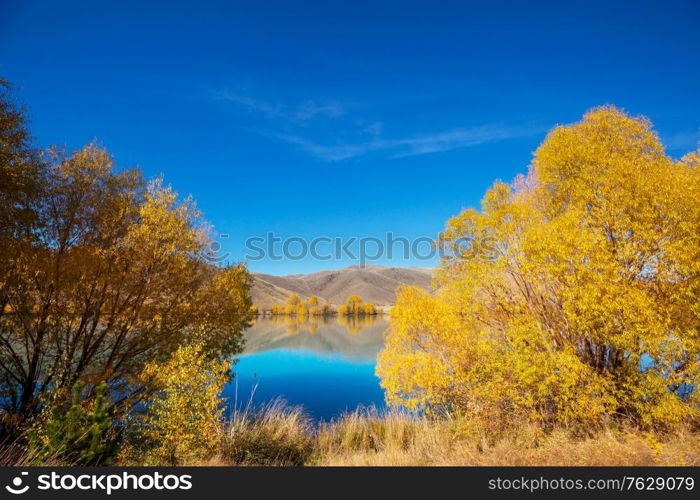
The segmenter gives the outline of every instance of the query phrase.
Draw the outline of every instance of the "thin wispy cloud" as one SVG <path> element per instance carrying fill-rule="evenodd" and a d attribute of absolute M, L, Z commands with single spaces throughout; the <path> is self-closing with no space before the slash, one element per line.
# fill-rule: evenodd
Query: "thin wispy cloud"
<path fill-rule="evenodd" d="M 335 101 L 320 102 L 315 100 L 308 100 L 296 105 L 278 104 L 227 91 L 216 92 L 216 97 L 232 103 L 263 116 L 276 126 L 277 130 L 262 132 L 267 135 L 291 144 L 323 161 L 335 162 L 364 156 L 373 153 L 384 152 L 390 159 L 436 153 L 519 137 L 528 136 L 542 131 L 543 127 L 527 125 L 513 126 L 501 124 L 489 124 L 465 128 L 456 128 L 433 133 L 391 138 L 385 137 L 385 124 L 380 121 L 374 121 L 355 116 L 348 116 L 346 107 Z M 327 124 L 329 119 L 334 120 L 332 128 Z M 325 121 L 316 123 L 320 119 Z"/>
<path fill-rule="evenodd" d="M 224 91 L 222 92 L 217 92 L 216 96 L 220 99 L 238 104 L 250 110 L 261 113 L 269 118 L 281 118 L 298 121 L 306 121 L 321 117 L 334 118 L 342 116 L 345 112 L 344 108 L 340 103 L 332 101 L 323 103 L 319 103 L 313 100 L 308 100 L 296 106 L 291 106 L 272 103 L 262 100 L 255 99 L 247 96 Z"/>
<path fill-rule="evenodd" d="M 313 119 L 319 116 L 333 118 L 342 116 L 345 111 L 342 105 L 335 102 L 331 102 L 323 104 L 318 104 L 314 101 L 307 101 L 299 106 L 296 110 L 292 112 L 292 116 L 296 119 L 301 120 L 306 120 Z"/>
<path fill-rule="evenodd" d="M 309 153 L 318 158 L 327 161 L 338 161 L 360 156 L 364 155 L 370 152 L 380 150 L 384 141 L 377 140 L 358 144 L 342 144 L 326 145 L 320 144 L 301 136 L 289 134 L 274 134 L 274 136 L 281 140 L 297 146 L 302 150 Z"/>
<path fill-rule="evenodd" d="M 529 126 L 508 126 L 500 124 L 490 124 L 476 127 L 456 129 L 434 134 L 425 135 L 393 141 L 392 146 L 403 150 L 396 153 L 394 157 L 411 156 L 445 151 L 529 135 L 542 129 Z"/>
<path fill-rule="evenodd" d="M 395 139 L 382 139 L 377 137 L 367 141 L 352 143 L 339 142 L 334 144 L 322 144 L 298 135 L 286 134 L 275 134 L 276 137 L 299 147 L 303 150 L 325 161 L 339 161 L 362 156 L 375 152 L 383 151 L 388 153 L 391 158 L 407 157 L 440 152 L 508 139 L 528 136 L 543 131 L 542 127 L 526 126 L 512 127 L 496 124 L 475 127 L 454 129 L 442 132 Z"/>

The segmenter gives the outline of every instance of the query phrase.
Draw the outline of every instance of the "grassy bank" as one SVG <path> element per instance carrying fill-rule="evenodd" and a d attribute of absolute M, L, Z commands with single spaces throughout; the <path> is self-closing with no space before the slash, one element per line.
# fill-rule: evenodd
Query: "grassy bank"
<path fill-rule="evenodd" d="M 220 424 L 207 442 L 214 444 L 198 455 L 174 456 L 167 463 L 155 458 L 140 435 L 124 441 L 114 465 L 299 466 L 670 466 L 700 466 L 700 433 L 697 426 L 672 433 L 651 433 L 626 426 L 615 425 L 582 434 L 580 430 L 561 428 L 546 431 L 534 424 L 527 424 L 496 433 L 486 429 L 473 419 L 453 416 L 439 419 L 430 419 L 395 410 L 377 411 L 372 409 L 356 410 L 330 422 L 315 424 L 300 407 L 289 406 L 278 400 L 258 408 L 249 407 L 234 412 L 229 421 Z M 20 443 L 0 446 L 0 466 L 58 465 L 77 465 L 74 461 L 58 453 L 48 457 L 33 453 Z"/>
<path fill-rule="evenodd" d="M 688 430 L 672 434 L 652 434 L 625 427 L 610 427 L 582 436 L 564 428 L 545 431 L 531 424 L 494 435 L 467 418 L 457 417 L 432 420 L 397 411 L 357 410 L 329 423 L 314 426 L 301 409 L 275 402 L 257 410 L 248 409 L 234 414 L 229 424 L 222 428 L 221 448 L 204 463 L 210 465 L 320 465 L 324 466 L 361 465 L 389 466 L 394 465 L 550 465 L 573 466 L 618 465 L 700 465 L 700 433 Z"/>

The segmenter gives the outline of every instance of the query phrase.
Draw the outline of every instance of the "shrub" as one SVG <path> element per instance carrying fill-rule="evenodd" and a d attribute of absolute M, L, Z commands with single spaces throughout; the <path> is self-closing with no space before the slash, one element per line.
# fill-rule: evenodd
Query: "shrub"
<path fill-rule="evenodd" d="M 45 463 L 48 459 L 58 457 L 73 464 L 82 465 L 110 465 L 116 455 L 119 437 L 112 420 L 112 408 L 107 406 L 105 399 L 106 383 L 103 382 L 94 388 L 93 394 L 85 395 L 85 383 L 79 382 L 73 386 L 71 400 L 67 411 L 55 402 L 46 408 L 35 425 L 29 432 L 28 436 L 30 448 L 30 454 L 37 463 Z"/>
<path fill-rule="evenodd" d="M 150 464 L 179 465 L 201 461 L 216 453 L 222 424 L 223 402 L 219 395 L 228 379 L 229 362 L 208 359 L 201 344 L 194 343 L 179 348 L 166 363 L 149 363 L 142 375 L 157 391 L 146 403 L 146 410 L 142 419 L 133 430 L 131 443 L 143 448 L 143 462 Z M 139 443 L 139 437 L 143 437 L 143 442 Z"/>

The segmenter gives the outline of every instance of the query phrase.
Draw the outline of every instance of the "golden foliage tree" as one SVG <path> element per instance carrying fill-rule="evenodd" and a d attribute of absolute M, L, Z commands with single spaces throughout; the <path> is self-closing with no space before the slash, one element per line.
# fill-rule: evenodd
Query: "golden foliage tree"
<path fill-rule="evenodd" d="M 213 357 L 224 356 L 241 350 L 242 332 L 251 318 L 249 291 L 252 279 L 244 267 L 215 268 L 208 260 L 208 227 L 191 200 L 183 200 L 159 179 L 148 184 L 137 169 L 115 170 L 109 153 L 93 143 L 70 155 L 55 149 L 41 154 L 31 152 L 21 115 L 3 100 L 0 109 L 0 214 L 12 217 L 12 227 L 0 223 L 0 249 L 3 261 L 0 270 L 0 384 L 2 409 L 23 419 L 34 413 L 47 393 L 70 389 L 79 381 L 85 382 L 88 396 L 100 382 L 107 381 L 112 402 L 127 407 L 144 388 L 134 382 L 147 362 L 167 357 L 200 328 L 206 326 L 205 350 Z"/>
<path fill-rule="evenodd" d="M 338 315 L 345 315 L 362 316 L 369 315 L 374 315 L 378 313 L 377 308 L 372 304 L 368 303 L 364 303 L 361 297 L 357 295 L 352 295 L 347 298 L 345 305 L 338 306 Z"/>
<path fill-rule="evenodd" d="M 219 396 L 228 378 L 229 362 L 209 359 L 203 345 L 197 342 L 178 348 L 165 363 L 149 362 L 142 373 L 146 383 L 157 390 L 147 403 L 148 409 L 139 430 L 148 442 L 146 462 L 157 464 L 178 465 L 200 461 L 214 454 L 221 435 L 223 411 L 223 401 Z"/>
<path fill-rule="evenodd" d="M 332 314 L 332 308 L 329 302 L 319 306 L 320 301 L 318 297 L 312 296 L 305 302 L 296 294 L 290 294 L 285 300 L 286 305 L 273 305 L 270 311 L 272 315 L 307 316 L 325 316 Z"/>
<path fill-rule="evenodd" d="M 593 425 L 614 416 L 646 426 L 672 427 L 699 414 L 697 389 L 700 378 L 700 172 L 697 152 L 677 162 L 667 156 L 648 119 L 631 117 L 611 106 L 590 110 L 579 123 L 554 128 L 536 152 L 529 175 L 509 185 L 498 182 L 485 194 L 480 211 L 469 209 L 449 221 L 443 240 L 448 253 L 441 266 L 434 297 L 412 287 L 401 288 L 391 316 L 391 330 L 377 368 L 390 402 L 409 406 L 470 412 L 492 425 L 507 425 L 524 418 L 544 423 Z M 488 242 L 478 254 L 462 252 L 464 241 Z"/>
<path fill-rule="evenodd" d="M 350 295 L 352 296 L 348 296 L 346 300 L 346 304 L 350 309 L 354 311 L 356 307 L 363 303 L 362 298 L 358 295 Z"/>

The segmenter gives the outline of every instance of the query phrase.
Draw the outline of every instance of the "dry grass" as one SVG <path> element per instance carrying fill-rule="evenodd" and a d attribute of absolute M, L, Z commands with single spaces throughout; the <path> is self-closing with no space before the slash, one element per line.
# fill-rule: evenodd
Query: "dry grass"
<path fill-rule="evenodd" d="M 466 419 L 453 419 L 431 420 L 393 411 L 381 414 L 371 410 L 354 412 L 322 427 L 317 438 L 317 465 L 397 466 L 428 465 L 456 466 L 460 465 L 503 466 L 582 466 L 700 465 L 700 434 L 685 432 L 661 437 L 628 430 L 606 430 L 582 439 L 566 429 L 545 432 L 535 425 L 526 425 L 494 437 Z"/>
<path fill-rule="evenodd" d="M 222 426 L 219 445 L 208 461 L 188 465 L 357 466 L 546 466 L 593 466 L 700 465 L 700 433 L 687 430 L 667 435 L 653 435 L 629 428 L 608 429 L 583 437 L 567 429 L 545 431 L 533 424 L 524 425 L 496 435 L 472 419 L 461 417 L 430 419 L 397 410 L 358 409 L 335 420 L 315 427 L 302 408 L 287 406 L 279 399 L 261 407 L 253 408 L 250 403 L 245 408 L 234 411 L 229 422 Z M 26 465 L 37 464 L 23 446 L 0 446 L 0 465 Z"/>
<path fill-rule="evenodd" d="M 620 465 L 633 466 L 656 465 L 700 465 L 700 434 L 685 431 L 672 435 L 653 435 L 630 429 L 608 429 L 583 438 L 564 428 L 546 432 L 536 425 L 526 425 L 495 435 L 468 418 L 449 418 L 433 420 L 396 410 L 359 409 L 315 428 L 299 407 L 288 407 L 278 400 L 255 410 L 249 407 L 234 414 L 222 437 L 222 452 L 207 464 L 230 465 L 261 465 L 382 466 L 430 466 L 485 465 L 521 466 L 534 465 L 587 466 Z"/>
<path fill-rule="evenodd" d="M 250 404 L 243 409 L 234 410 L 230 420 L 223 430 L 220 454 L 211 462 L 225 465 L 269 465 L 292 466 L 303 465 L 312 454 L 314 433 L 311 421 L 301 408 L 286 406 L 282 400 L 275 400 L 258 408 L 253 408 Z"/>
<path fill-rule="evenodd" d="M 24 467 L 37 465 L 48 466 L 68 466 L 72 464 L 58 454 L 48 457 L 42 456 L 37 453 L 29 451 L 26 444 L 22 444 L 18 441 L 11 443 L 0 443 L 0 467 Z"/>

